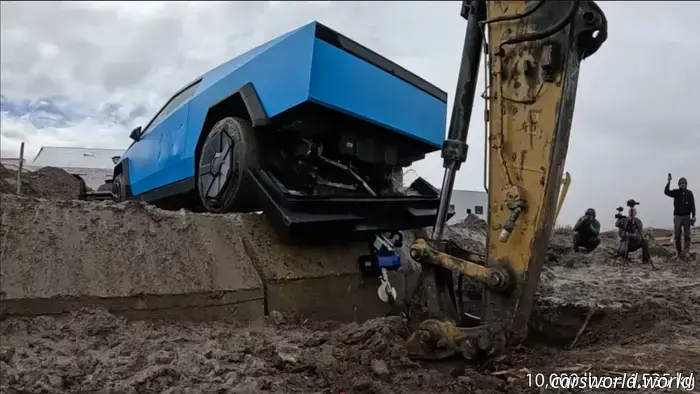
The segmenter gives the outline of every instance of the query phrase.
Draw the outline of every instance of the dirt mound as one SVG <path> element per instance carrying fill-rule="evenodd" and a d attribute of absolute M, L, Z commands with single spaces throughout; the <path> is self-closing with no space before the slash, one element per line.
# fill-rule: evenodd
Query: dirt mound
<path fill-rule="evenodd" d="M 22 187 L 22 194 L 27 196 L 45 198 L 66 200 L 77 199 L 80 194 L 80 181 L 75 177 L 62 169 L 53 167 L 45 167 L 34 171 L 29 171 L 23 172 L 21 177 Z M 0 193 L 16 193 L 17 183 L 17 171 L 12 170 L 0 165 Z"/>
<path fill-rule="evenodd" d="M 485 250 L 487 237 L 487 226 L 484 220 L 473 214 L 469 214 L 463 221 L 444 227 L 443 238 L 452 241 L 461 248 L 479 254 L 485 254 Z M 421 237 L 429 237 L 433 229 L 431 226 L 413 231 L 409 236 L 411 238 L 404 241 L 405 248 L 409 248 L 411 242 L 416 236 Z"/>
<path fill-rule="evenodd" d="M 673 235 L 673 230 L 667 229 L 651 228 L 649 227 L 645 229 L 653 238 L 659 238 L 672 237 Z"/>
<path fill-rule="evenodd" d="M 461 222 L 455 224 L 449 227 L 456 229 L 467 229 L 472 232 L 474 232 L 485 235 L 487 231 L 487 222 L 483 219 L 474 214 L 469 213 L 465 219 Z"/>
<path fill-rule="evenodd" d="M 575 268 L 589 265 L 596 262 L 605 262 L 610 260 L 615 261 L 613 254 L 618 250 L 620 240 L 616 231 L 603 232 L 600 236 L 601 242 L 597 249 L 589 253 L 585 253 L 581 252 L 577 253 L 573 253 L 573 232 L 569 229 L 557 229 L 554 230 L 549 243 L 547 257 L 545 262 L 545 266 L 565 266 Z M 674 251 L 670 248 L 670 244 L 657 241 L 658 234 L 663 234 L 671 230 L 653 229 L 647 229 L 651 231 L 646 231 L 649 245 L 649 250 L 653 261 L 663 261 L 674 256 Z M 630 255 L 633 262 L 641 262 L 641 250 Z"/>

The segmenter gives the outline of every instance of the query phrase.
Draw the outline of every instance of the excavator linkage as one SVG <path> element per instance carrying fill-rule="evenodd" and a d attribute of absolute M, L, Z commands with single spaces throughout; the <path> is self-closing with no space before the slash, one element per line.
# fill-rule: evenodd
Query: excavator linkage
<path fill-rule="evenodd" d="M 471 359 L 491 356 L 524 339 L 550 235 L 560 208 L 559 196 L 565 197 L 570 179 L 568 175 L 562 183 L 581 61 L 595 53 L 607 38 L 607 20 L 601 9 L 592 1 L 494 1 L 474 0 L 463 2 L 462 16 L 468 21 L 465 43 L 450 129 L 442 151 L 445 170 L 438 220 L 430 239 L 416 239 L 410 248 L 411 257 L 423 266 L 420 282 L 431 281 L 422 289 L 431 289 L 429 308 L 433 318 L 423 321 L 408 339 L 407 346 L 410 355 L 415 358 L 438 359 L 458 354 Z M 485 91 L 488 159 L 488 228 L 486 256 L 466 251 L 456 251 L 453 244 L 441 239 L 446 217 L 440 213 L 449 203 L 456 173 L 468 154 L 466 142 L 482 50 L 486 55 Z M 464 312 L 461 283 L 464 278 L 483 283 L 484 292 L 481 298 L 481 316 L 475 317 Z"/>

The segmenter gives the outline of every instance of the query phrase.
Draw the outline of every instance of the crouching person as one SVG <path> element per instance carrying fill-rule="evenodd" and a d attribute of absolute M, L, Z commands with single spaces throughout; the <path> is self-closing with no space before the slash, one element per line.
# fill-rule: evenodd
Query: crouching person
<path fill-rule="evenodd" d="M 585 215 L 580 218 L 574 227 L 574 235 L 573 237 L 574 251 L 578 252 L 580 248 L 584 248 L 588 253 L 596 249 L 600 243 L 600 224 L 596 217 L 596 213 L 594 209 L 590 208 L 586 210 Z"/>
<path fill-rule="evenodd" d="M 635 252 L 642 248 L 642 262 L 647 263 L 651 261 L 649 248 L 647 239 L 642 236 L 643 232 L 643 224 L 641 220 L 637 218 L 631 220 L 626 216 L 621 215 L 617 220 L 615 225 L 619 231 L 619 235 L 621 239 L 620 248 L 618 251 L 618 255 L 626 259 L 629 253 Z"/>

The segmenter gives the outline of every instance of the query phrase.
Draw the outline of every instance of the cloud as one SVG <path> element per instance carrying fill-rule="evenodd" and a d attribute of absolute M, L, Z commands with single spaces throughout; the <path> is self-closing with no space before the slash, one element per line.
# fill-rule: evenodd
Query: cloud
<path fill-rule="evenodd" d="M 39 128 L 29 122 L 2 114 L 0 118 L 3 127 L 2 136 L 2 157 L 17 157 L 21 143 L 25 142 L 25 159 L 30 160 L 36 155 L 41 146 L 85 146 L 85 141 L 95 141 L 88 147 L 127 149 L 131 141 L 124 137 L 125 130 L 123 126 L 118 124 L 110 124 L 91 118 L 87 118 L 66 128 L 48 127 Z"/>
<path fill-rule="evenodd" d="M 3 2 L 0 11 L 0 82 L 2 95 L 12 100 L 34 100 L 54 96 L 66 96 L 75 107 L 86 108 L 91 115 L 66 127 L 37 127 L 29 120 L 2 114 L 2 154 L 16 154 L 20 141 L 26 141 L 28 152 L 36 152 L 41 145 L 79 145 L 95 147 L 127 147 L 130 127 L 145 123 L 172 93 L 201 74 L 244 51 L 315 19 L 374 49 L 452 94 L 455 89 L 466 22 L 459 16 L 460 2 L 104 2 Z M 609 18 L 610 37 L 601 50 L 582 64 L 567 168 L 574 179 L 560 219 L 562 223 L 570 223 L 590 205 L 598 210 L 606 227 L 605 214 L 632 197 L 641 201 L 640 214 L 647 225 L 666 226 L 671 224 L 671 202 L 660 192 L 668 172 L 689 177 L 691 189 L 695 181 L 690 170 L 699 168 L 700 116 L 696 72 L 700 67 L 700 48 L 688 38 L 700 36 L 696 16 L 700 14 L 700 2 L 665 2 L 661 8 L 654 2 L 603 2 L 599 3 Z M 459 188 L 482 189 L 483 144 L 482 101 L 477 99 L 469 138 L 470 154 L 455 182 Z M 419 174 L 440 185 L 443 170 L 438 152 L 414 166 Z M 116 110 L 123 122 L 111 116 Z"/>

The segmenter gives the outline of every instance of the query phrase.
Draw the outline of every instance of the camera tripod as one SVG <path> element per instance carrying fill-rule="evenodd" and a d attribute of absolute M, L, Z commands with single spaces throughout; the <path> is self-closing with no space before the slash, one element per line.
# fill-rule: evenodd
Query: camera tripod
<path fill-rule="evenodd" d="M 640 204 L 634 200 L 628 200 L 627 205 L 629 209 L 626 218 L 628 219 L 625 228 L 620 228 L 624 234 L 619 243 L 613 262 L 614 265 L 617 261 L 618 257 L 622 257 L 622 259 L 628 261 L 630 235 L 633 234 L 640 236 L 640 242 L 645 243 L 644 235 L 638 225 L 637 218 L 637 212 L 635 206 Z M 617 207 L 618 214 L 615 215 L 616 219 L 622 219 L 626 217 L 622 215 L 623 207 Z M 651 266 L 655 269 L 650 255 L 648 256 L 648 260 Z M 648 254 L 648 249 L 642 246 L 642 252 L 645 253 L 645 249 Z"/>

